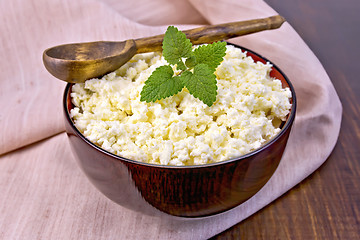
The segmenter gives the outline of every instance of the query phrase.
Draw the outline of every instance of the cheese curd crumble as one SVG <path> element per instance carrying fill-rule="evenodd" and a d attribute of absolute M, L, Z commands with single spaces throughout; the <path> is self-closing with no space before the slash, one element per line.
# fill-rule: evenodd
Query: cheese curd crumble
<path fill-rule="evenodd" d="M 140 93 L 146 80 L 156 68 L 167 63 L 160 53 L 149 53 L 136 55 L 127 63 L 117 70 L 99 79 L 92 79 L 82 83 L 73 85 L 71 95 L 74 106 L 70 114 L 74 121 L 77 128 L 91 141 L 105 150 L 123 157 L 143 162 L 166 165 L 196 165 L 224 161 L 250 152 L 260 147 L 275 136 L 280 130 L 280 123 L 286 119 L 291 107 L 290 99 L 292 94 L 288 88 L 283 88 L 280 80 L 274 79 L 269 76 L 272 65 L 268 63 L 255 62 L 238 48 L 228 44 L 225 58 L 215 73 L 217 79 L 218 93 L 216 102 L 210 107 L 191 95 L 185 88 L 177 95 L 152 103 L 140 102 Z"/>

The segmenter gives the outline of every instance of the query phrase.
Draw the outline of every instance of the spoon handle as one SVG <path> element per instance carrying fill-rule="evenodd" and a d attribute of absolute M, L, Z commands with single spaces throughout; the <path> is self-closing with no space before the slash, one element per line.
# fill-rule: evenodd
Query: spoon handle
<path fill-rule="evenodd" d="M 276 29 L 282 25 L 285 20 L 282 16 L 278 15 L 271 17 L 244 21 L 228 23 L 223 24 L 206 26 L 184 31 L 183 31 L 191 41 L 194 44 L 199 44 L 210 43 L 231 38 L 249 34 L 265 30 Z M 144 38 L 134 40 L 137 48 L 137 53 L 141 53 L 154 51 L 158 51 L 162 49 L 162 42 L 165 34 Z"/>

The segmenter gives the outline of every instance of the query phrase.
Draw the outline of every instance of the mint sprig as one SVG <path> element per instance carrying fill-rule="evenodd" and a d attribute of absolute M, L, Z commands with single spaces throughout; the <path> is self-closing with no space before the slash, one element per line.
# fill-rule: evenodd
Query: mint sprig
<path fill-rule="evenodd" d="M 216 69 L 223 60 L 226 50 L 226 42 L 217 42 L 210 44 L 201 46 L 193 50 L 190 40 L 186 38 L 186 35 L 175 27 L 169 26 L 165 34 L 163 42 L 163 55 L 165 59 L 169 64 L 157 68 L 146 81 L 141 93 L 140 101 L 153 102 L 176 94 L 186 87 L 191 95 L 199 99 L 210 107 L 216 101 L 217 89 L 217 84 L 216 77 L 214 73 Z M 181 71 L 177 74 L 174 74 L 173 67 L 174 65 L 176 69 Z"/>

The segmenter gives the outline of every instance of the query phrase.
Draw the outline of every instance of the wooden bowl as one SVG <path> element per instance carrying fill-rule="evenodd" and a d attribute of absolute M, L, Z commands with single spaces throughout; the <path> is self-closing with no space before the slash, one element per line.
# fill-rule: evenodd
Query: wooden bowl
<path fill-rule="evenodd" d="M 73 107 L 70 95 L 72 84 L 67 84 L 64 94 L 63 102 L 66 130 L 73 151 L 82 170 L 97 189 L 110 199 L 125 207 L 151 215 L 162 216 L 174 216 L 190 218 L 210 216 L 227 211 L 241 204 L 257 193 L 268 181 L 276 169 L 282 157 L 295 116 L 296 108 L 296 98 L 293 86 L 279 68 L 274 65 L 270 75 L 282 81 L 283 87 L 289 87 L 292 94 L 292 106 L 291 111 L 277 136 L 257 150 L 230 160 L 210 164 L 190 166 L 166 166 L 143 163 L 115 155 L 102 149 L 88 140 L 75 126 L 69 114 Z M 244 51 L 256 61 L 267 62 L 269 61 L 250 50 L 240 47 Z"/>

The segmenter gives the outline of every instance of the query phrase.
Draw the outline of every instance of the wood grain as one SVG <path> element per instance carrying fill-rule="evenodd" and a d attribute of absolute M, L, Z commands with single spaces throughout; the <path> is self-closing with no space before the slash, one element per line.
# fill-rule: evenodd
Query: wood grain
<path fill-rule="evenodd" d="M 277 29 L 283 24 L 285 20 L 282 16 L 277 15 L 266 18 L 253 19 L 251 20 L 234 22 L 200 27 L 188 30 L 183 31 L 193 44 L 197 44 L 212 43 L 212 42 L 226 40 L 232 38 L 262 31 L 267 30 Z M 134 40 L 136 44 L 137 49 L 137 53 L 141 53 L 154 51 L 158 51 L 162 49 L 162 44 L 164 35 L 159 35 L 155 36 L 149 37 Z"/>
<path fill-rule="evenodd" d="M 338 1 L 334 0 L 322 1 L 298 0 L 294 1 L 266 0 L 266 2 L 285 18 L 297 31 L 318 57 L 327 71 L 335 87 L 343 105 L 343 118 L 338 142 L 334 150 L 323 166 L 305 180 L 282 197 L 264 209 L 243 222 L 216 236 L 212 239 L 360 239 L 360 165 L 359 161 L 360 157 L 360 129 L 359 125 L 360 111 L 360 83 L 357 71 L 360 52 L 358 45 L 360 41 L 360 19 L 358 15 L 360 4 L 359 0 Z"/>

